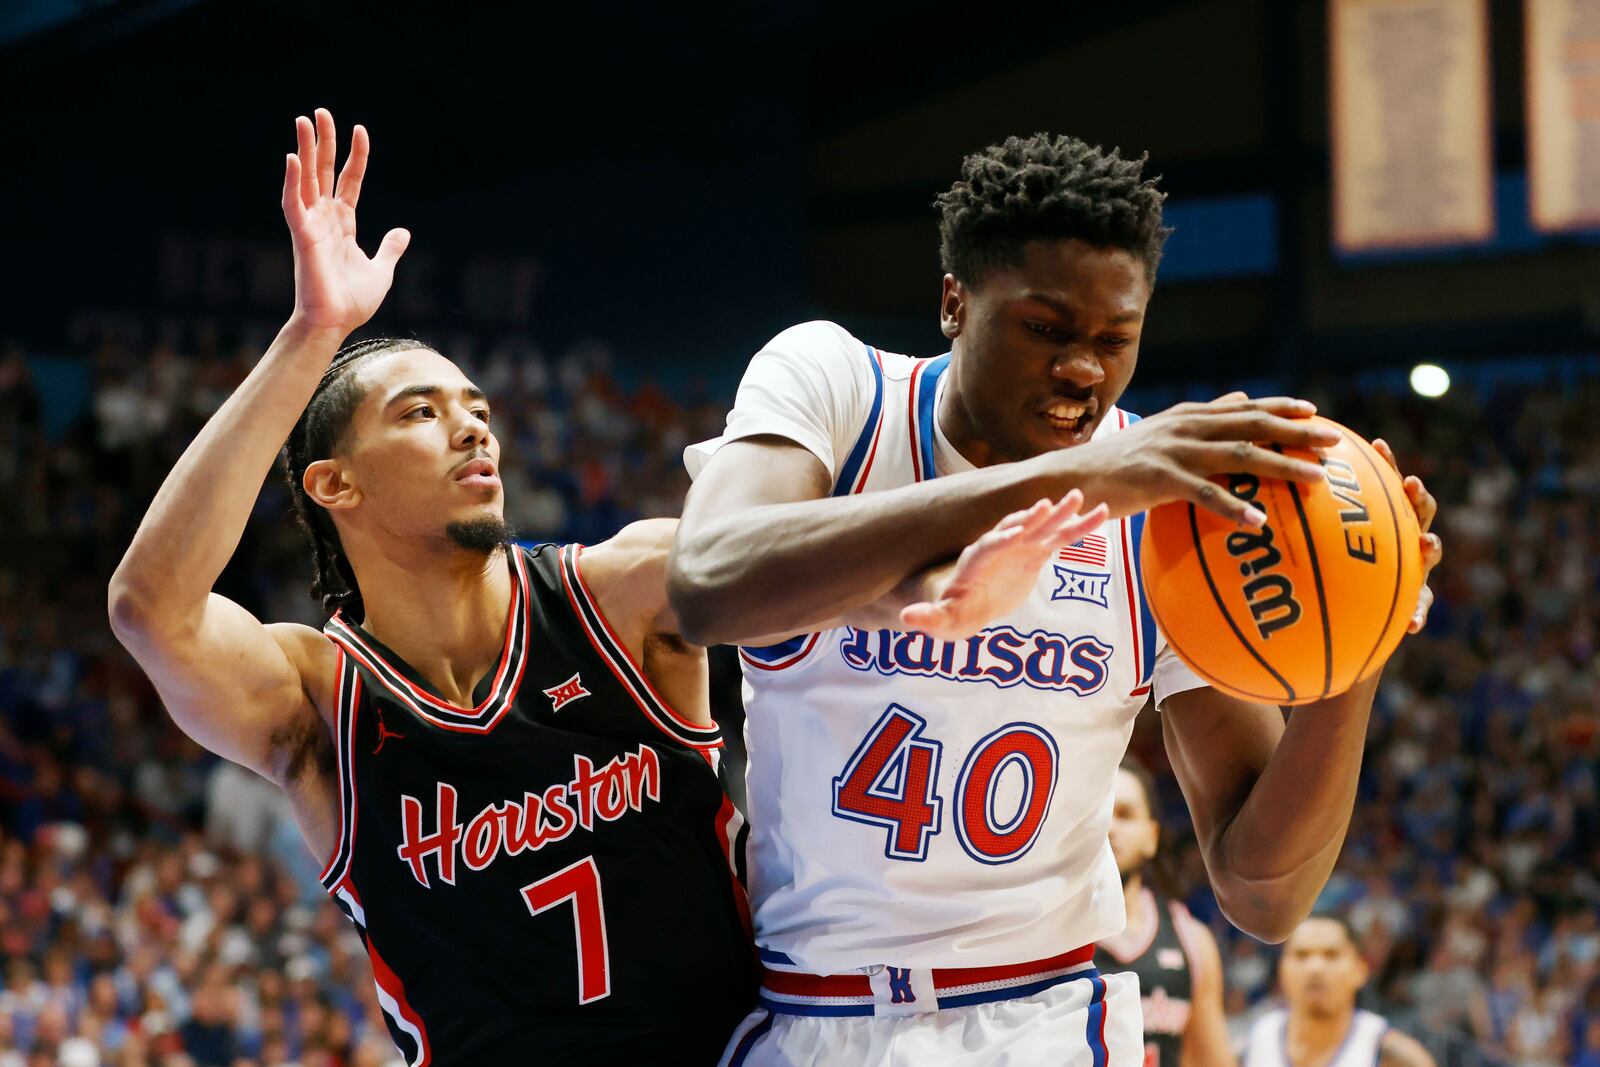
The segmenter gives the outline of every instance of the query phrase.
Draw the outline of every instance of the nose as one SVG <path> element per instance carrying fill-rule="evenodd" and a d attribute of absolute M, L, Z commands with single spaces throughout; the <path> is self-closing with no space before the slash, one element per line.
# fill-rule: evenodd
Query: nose
<path fill-rule="evenodd" d="M 1052 380 L 1071 384 L 1083 389 L 1090 388 L 1104 380 L 1105 374 L 1099 359 L 1090 346 L 1074 344 L 1054 359 L 1051 366 Z"/>
<path fill-rule="evenodd" d="M 463 418 L 454 435 L 454 445 L 458 448 L 467 448 L 486 445 L 490 435 L 490 431 L 487 422 L 475 415 L 469 414 Z"/>

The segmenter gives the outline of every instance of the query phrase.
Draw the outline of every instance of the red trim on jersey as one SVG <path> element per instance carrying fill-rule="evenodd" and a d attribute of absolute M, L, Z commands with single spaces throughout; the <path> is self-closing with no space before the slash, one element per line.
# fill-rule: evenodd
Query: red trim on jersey
<path fill-rule="evenodd" d="M 736 857 L 734 853 L 738 829 L 730 829 L 736 821 L 742 822 L 742 817 L 728 796 L 724 793 L 721 806 L 714 823 L 714 831 L 722 851 L 728 861 L 735 903 L 743 928 L 753 944 L 753 924 L 745 887 L 738 881 Z"/>
<path fill-rule="evenodd" d="M 497 724 L 514 702 L 526 669 L 531 619 L 529 584 L 520 550 L 513 548 L 513 559 L 518 581 L 507 620 L 507 629 L 494 681 L 485 700 L 473 709 L 462 708 L 433 696 L 408 679 L 375 649 L 370 647 L 357 628 L 343 619 L 341 611 L 333 616 L 347 633 L 329 632 L 329 636 L 339 641 L 392 692 L 426 720 L 444 728 L 464 732 L 486 733 Z M 516 674 L 504 694 L 503 702 L 496 713 L 486 721 L 466 724 L 440 719 L 416 703 L 412 695 L 436 709 L 465 717 L 480 716 L 494 703 L 513 657 L 517 659 Z M 520 649 L 512 647 L 519 602 L 524 624 Z M 404 690 L 397 688 L 389 678 L 391 674 L 404 686 Z"/>
<path fill-rule="evenodd" d="M 1100 1002 L 1099 1025 L 1097 1035 L 1098 1050 L 1105 1056 L 1105 1062 L 1109 1063 L 1110 1052 L 1105 1040 L 1105 1031 L 1106 1023 L 1109 1012 L 1109 983 L 1103 978 L 1094 979 L 1102 985 L 1102 996 Z"/>
<path fill-rule="evenodd" d="M 399 1007 L 401 1019 L 414 1027 L 420 1037 L 420 1057 L 411 1063 L 408 1067 L 428 1067 L 432 1063 L 430 1044 L 426 1028 L 420 1017 L 410 1005 L 405 993 L 403 983 L 382 958 L 368 930 L 366 942 L 375 982 Z"/>
<path fill-rule="evenodd" d="M 1118 520 L 1119 534 L 1132 640 L 1132 656 L 1137 682 L 1143 668 L 1141 614 L 1136 598 L 1135 584 L 1138 579 L 1133 570 L 1133 548 L 1131 538 L 1131 524 L 1127 518 Z M 1142 682 L 1130 692 L 1130 696 L 1136 696 L 1149 691 L 1149 682 Z M 1117 412 L 1119 432 L 1128 426 L 1126 413 L 1119 408 Z"/>
<path fill-rule="evenodd" d="M 774 671 L 781 670 L 794 665 L 805 659 L 815 646 L 820 635 L 813 632 L 802 647 L 785 659 L 769 663 L 747 654 L 744 649 L 740 647 L 740 655 L 743 662 L 752 667 L 768 671 Z"/>
<path fill-rule="evenodd" d="M 573 588 L 565 567 L 561 568 L 562 580 L 577 619 L 583 627 L 593 646 L 618 680 L 634 697 L 636 702 L 650 720 L 666 734 L 684 744 L 703 749 L 716 749 L 724 746 L 718 726 L 704 726 L 691 722 L 675 711 L 661 697 L 625 646 L 617 637 L 584 580 L 580 565 L 582 546 L 576 543 L 562 547 L 562 553 L 570 552 L 573 572 L 577 575 L 579 587 L 585 600 L 627 664 L 638 677 L 648 693 L 663 711 L 684 729 L 697 734 L 717 734 L 716 740 L 703 742 L 690 740 L 674 732 L 658 719 L 654 710 L 619 668 L 615 658 L 600 640 L 577 601 L 578 591 Z"/>
<path fill-rule="evenodd" d="M 333 729 L 338 780 L 339 812 L 339 824 L 332 851 L 325 863 L 318 880 L 326 888 L 327 881 L 341 855 L 346 838 L 345 831 L 348 824 L 348 813 L 345 806 L 345 792 L 347 788 L 345 731 L 345 695 L 344 690 L 345 654 L 340 644 L 334 643 L 336 655 L 336 696 Z"/>
<path fill-rule="evenodd" d="M 337 859 L 342 847 L 345 851 L 344 864 L 329 891 L 348 878 L 348 872 L 354 856 L 354 845 L 359 815 L 359 795 L 357 791 L 354 772 L 354 739 L 364 681 L 360 673 L 352 669 L 352 686 L 347 697 L 349 704 L 348 725 L 345 725 L 344 709 L 342 703 L 340 709 L 336 739 L 340 780 L 340 844 L 336 846 L 334 856 L 319 880 L 326 886 L 329 878 L 334 874 L 333 861 Z M 344 808 L 345 785 L 347 779 L 350 802 L 348 810 Z M 344 651 L 340 647 L 341 659 Z M 343 672 L 341 668 L 341 688 Z"/>
<path fill-rule="evenodd" d="M 339 642 L 359 662 L 368 668 L 385 688 L 421 718 L 443 729 L 466 733 L 489 733 L 503 719 L 513 704 L 517 688 L 520 684 L 523 668 L 519 665 L 519 673 L 503 704 L 494 716 L 482 722 L 469 724 L 455 723 L 437 717 L 412 700 L 405 689 L 397 688 L 386 676 L 385 668 L 405 681 L 393 667 L 344 636 L 330 631 L 330 637 Z"/>
<path fill-rule="evenodd" d="M 920 442 L 917 421 L 917 403 L 920 379 L 930 358 L 917 361 L 910 379 L 908 419 L 910 430 L 910 444 L 915 482 L 924 481 L 924 473 L 921 467 Z"/>
<path fill-rule="evenodd" d="M 1091 962 L 1095 945 L 1089 944 L 1053 957 L 1019 964 L 968 968 L 933 968 L 932 975 L 936 992 L 952 988 L 1024 978 Z M 763 968 L 762 987 L 772 993 L 810 997 L 869 997 L 873 995 L 869 977 L 863 974 L 813 975 Z"/>
<path fill-rule="evenodd" d="M 868 455 L 850 490 L 851 495 L 864 491 L 875 457 L 885 418 L 885 412 L 880 404 L 878 417 Z M 875 347 L 867 346 L 877 364 L 879 381 L 883 381 L 883 373 L 881 357 Z"/>

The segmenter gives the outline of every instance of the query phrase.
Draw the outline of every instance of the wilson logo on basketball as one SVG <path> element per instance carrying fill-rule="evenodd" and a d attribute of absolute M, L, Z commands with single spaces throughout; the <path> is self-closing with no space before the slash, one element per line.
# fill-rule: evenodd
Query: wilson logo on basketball
<path fill-rule="evenodd" d="M 1298 622 L 1302 615 L 1302 608 L 1294 593 L 1293 583 L 1284 575 L 1274 571 L 1282 563 L 1282 552 L 1275 546 L 1273 528 L 1268 523 L 1257 530 L 1237 531 L 1228 535 L 1225 543 L 1227 552 L 1239 562 L 1239 574 L 1247 579 L 1243 591 L 1258 633 L 1264 639 L 1270 639 L 1273 633 Z M 1260 487 L 1259 479 L 1250 474 L 1231 474 L 1229 478 L 1229 492 L 1242 501 L 1255 505 Z"/>

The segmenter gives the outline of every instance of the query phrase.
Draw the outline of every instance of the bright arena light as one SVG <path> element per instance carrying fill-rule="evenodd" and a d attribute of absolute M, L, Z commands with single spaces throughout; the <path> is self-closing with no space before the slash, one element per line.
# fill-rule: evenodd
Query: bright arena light
<path fill-rule="evenodd" d="M 1424 397 L 1435 398 L 1444 395 L 1450 387 L 1450 378 L 1448 372 L 1443 368 L 1434 364 L 1425 363 L 1414 366 L 1410 374 L 1410 384 L 1414 391 Z"/>

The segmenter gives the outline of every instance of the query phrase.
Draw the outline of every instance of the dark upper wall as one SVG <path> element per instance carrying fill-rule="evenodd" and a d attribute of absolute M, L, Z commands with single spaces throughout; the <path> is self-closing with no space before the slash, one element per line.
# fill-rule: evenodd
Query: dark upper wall
<path fill-rule="evenodd" d="M 437 335 L 517 329 L 556 346 L 590 333 L 614 342 L 623 360 L 727 378 L 766 335 L 802 316 L 833 315 L 892 348 L 933 350 L 939 273 L 932 196 L 953 179 L 962 154 L 1011 132 L 1053 128 L 1150 154 L 1175 204 L 1248 195 L 1276 206 L 1275 272 L 1165 278 L 1153 307 L 1145 359 L 1150 376 L 1186 375 L 1199 365 L 1243 375 L 1414 355 L 1591 344 L 1600 258 L 1592 245 L 1550 244 L 1505 253 L 1398 263 L 1338 262 L 1328 253 L 1324 4 L 1254 0 L 1126 0 L 1118 5 L 1028 4 L 991 9 L 953 0 L 814 0 L 798 5 L 447 5 L 356 0 L 245 5 L 213 0 L 118 0 L 78 23 L 0 51 L 0 109 L 13 159 L 0 173 L 0 333 L 53 343 L 83 309 L 169 309 L 270 321 L 287 311 L 288 287 L 275 188 L 292 115 L 320 103 L 373 129 L 377 150 L 363 215 L 368 235 L 404 223 L 417 238 L 381 327 Z M 1522 167 L 1520 6 L 1493 0 L 1498 165 L 1511 175 Z M 209 263 L 220 284 L 172 286 Z"/>

